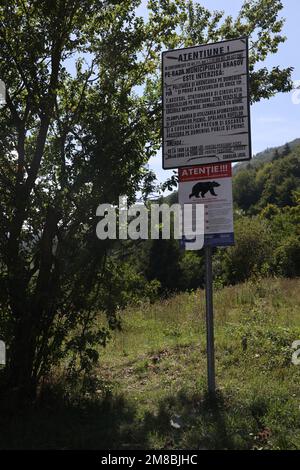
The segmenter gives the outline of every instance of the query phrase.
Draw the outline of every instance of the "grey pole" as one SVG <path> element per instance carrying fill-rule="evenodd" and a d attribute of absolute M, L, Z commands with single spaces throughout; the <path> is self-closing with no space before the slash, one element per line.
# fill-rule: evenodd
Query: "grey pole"
<path fill-rule="evenodd" d="M 207 342 L 206 346 L 207 350 L 207 366 L 208 388 L 209 395 L 213 400 L 215 397 L 215 368 L 214 345 L 214 333 L 213 310 L 213 288 L 212 265 L 212 249 L 209 245 L 204 248 L 205 254 L 205 283 L 206 305 L 206 334 Z"/>

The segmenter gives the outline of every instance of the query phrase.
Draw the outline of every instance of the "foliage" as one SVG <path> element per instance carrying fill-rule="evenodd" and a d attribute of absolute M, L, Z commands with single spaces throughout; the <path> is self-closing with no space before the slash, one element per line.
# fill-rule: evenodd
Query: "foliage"
<path fill-rule="evenodd" d="M 300 308 L 299 280 L 274 279 L 266 278 L 218 290 L 214 295 L 217 401 L 214 408 L 207 399 L 206 366 L 205 296 L 203 291 L 179 294 L 165 300 L 127 308 L 123 313 L 123 330 L 119 333 L 112 333 L 112 339 L 105 349 L 100 348 L 101 363 L 93 368 L 95 383 L 85 383 L 85 393 L 62 380 L 59 369 L 44 386 L 40 404 L 33 409 L 13 414 L 1 409 L 0 449 L 129 449 L 250 449 L 281 450 L 300 449 L 300 425 L 299 392 L 300 367 L 291 363 L 293 341 L 300 338 L 299 320 Z M 181 428 L 175 429 L 169 423 L 176 415 L 180 417 Z"/>
<path fill-rule="evenodd" d="M 155 155 L 160 145 L 161 104 L 160 99 L 160 53 L 163 48 L 170 48 L 245 35 L 250 35 L 251 96 L 253 102 L 291 88 L 291 68 L 256 69 L 255 64 L 275 52 L 285 38 L 280 34 L 284 21 L 277 18 L 283 4 L 278 0 L 253 0 L 245 2 L 236 20 L 219 13 L 212 13 L 198 5 L 182 0 L 148 0 L 148 20 L 137 15 L 138 0 L 79 0 L 31 1 L 3 0 L 0 7 L 0 76 L 7 86 L 6 104 L 0 112 L 0 162 L 1 196 L 0 253 L 1 330 L 8 346 L 8 363 L 5 379 L 5 391 L 13 390 L 17 398 L 34 399 L 38 383 L 49 371 L 50 367 L 66 352 L 65 346 L 75 344 L 80 356 L 85 352 L 95 358 L 90 344 L 99 340 L 104 345 L 108 327 L 116 325 L 116 307 L 127 298 L 109 283 L 108 258 L 114 255 L 114 243 L 95 239 L 96 207 L 102 202 L 115 204 L 120 194 L 127 194 L 129 203 L 134 201 L 138 189 L 149 195 L 154 184 L 153 176 L 145 168 L 149 158 Z M 103 330 L 95 333 L 93 321 L 100 310 L 106 313 L 108 321 Z M 69 339 L 81 327 L 80 342 Z M 113 293 L 107 296 L 108 283 Z"/>
<path fill-rule="evenodd" d="M 159 240 L 153 240 L 150 251 L 149 264 L 146 275 L 149 280 L 156 279 L 159 281 L 164 291 L 171 291 L 179 289 L 181 276 L 180 253 L 179 245 L 178 241 L 173 239 L 169 240 L 157 239 Z"/>
<path fill-rule="evenodd" d="M 280 159 L 284 150 L 284 145 L 279 147 L 269 148 L 269 147 L 253 156 L 252 161 L 237 163 L 233 168 L 233 173 L 236 174 L 242 169 L 244 169 L 247 167 L 258 167 L 264 164 L 273 160 L 276 153 L 278 153 Z M 300 138 L 297 138 L 292 141 L 288 143 L 291 151 L 296 150 L 294 149 L 300 145 Z"/>
<path fill-rule="evenodd" d="M 288 277 L 299 276 L 299 270 L 300 234 L 299 230 L 300 216 L 299 192 L 300 184 L 300 146 L 295 147 L 291 152 L 289 144 L 286 144 L 279 157 L 256 167 L 243 168 L 236 173 L 233 182 L 235 206 L 244 210 L 244 216 L 236 218 L 236 246 L 228 250 L 226 254 L 219 254 L 216 263 L 217 270 L 225 282 L 235 282 L 243 280 L 257 270 Z M 261 241 L 265 246 L 261 251 L 257 248 Z M 254 219 L 250 214 L 258 214 Z"/>
<path fill-rule="evenodd" d="M 300 146 L 297 146 L 293 151 L 287 154 L 283 152 L 279 158 L 275 158 L 272 162 L 265 163 L 258 167 L 254 167 L 244 168 L 237 172 L 233 181 L 233 194 L 235 205 L 249 213 L 257 213 L 264 209 L 269 203 L 279 207 L 291 206 L 295 205 L 295 201 L 293 197 L 293 193 L 300 188 Z"/>
<path fill-rule="evenodd" d="M 290 79 L 291 68 L 283 69 L 276 67 L 270 70 L 266 68 L 256 69 L 254 64 L 264 61 L 269 53 L 276 53 L 280 44 L 286 40 L 281 31 L 285 20 L 277 18 L 279 13 L 283 7 L 281 0 L 247 0 L 243 4 L 241 9 L 236 19 L 230 16 L 224 18 L 223 12 L 217 11 L 211 12 L 199 4 L 195 4 L 191 1 L 188 2 L 188 10 L 189 14 L 188 21 L 185 27 L 186 33 L 185 45 L 190 46 L 197 44 L 203 44 L 209 41 L 215 41 L 245 36 L 250 37 L 250 80 L 251 98 L 252 102 L 258 101 L 262 98 L 269 98 L 279 91 L 290 91 L 292 85 Z"/>
<path fill-rule="evenodd" d="M 281 245 L 279 245 L 275 251 L 274 256 L 274 261 L 277 268 L 278 273 L 283 276 L 290 277 L 295 277 L 300 276 L 300 236 L 295 235 L 293 236 L 289 236 L 284 239 Z"/>
<path fill-rule="evenodd" d="M 274 245 L 273 237 L 270 228 L 266 222 L 257 217 L 241 217 L 235 223 L 235 245 L 225 250 L 219 250 L 216 262 L 218 270 L 215 275 L 222 276 L 225 282 L 232 284 L 246 280 L 253 276 L 265 274 L 269 272 L 272 265 L 272 261 Z"/>
<path fill-rule="evenodd" d="M 202 255 L 198 252 L 190 251 L 185 251 L 182 256 L 180 263 L 181 271 L 180 286 L 180 290 L 184 291 L 187 290 L 194 290 L 204 285 L 204 263 Z"/>
<path fill-rule="evenodd" d="M 1 27 L 0 45 L 1 53 L 0 75 L 7 87 L 7 106 L 1 110 L 1 202 L 1 324 L 5 324 L 5 339 L 9 349 L 6 384 L 25 399 L 34 395 L 39 380 L 62 353 L 66 337 L 82 323 L 84 335 L 89 335 L 93 327 L 92 319 L 100 310 L 106 312 L 110 326 L 115 324 L 115 307 L 120 303 L 118 291 L 114 290 L 114 299 L 104 294 L 110 276 L 106 263 L 112 243 L 98 241 L 95 235 L 96 207 L 102 202 L 116 203 L 120 194 L 127 194 L 130 203 L 145 179 L 146 191 L 151 181 L 144 164 L 155 154 L 159 144 L 159 97 L 156 74 L 160 51 L 164 43 L 167 47 L 178 22 L 177 6 L 180 2 L 163 2 L 158 15 L 153 13 L 148 22 L 135 14 L 140 1 L 56 1 L 51 3 L 45 2 L 2 2 L 0 13 Z M 144 94 L 137 95 L 136 88 L 144 85 Z M 79 349 L 88 343 L 82 340 Z"/>
<path fill-rule="evenodd" d="M 240 170 L 235 176 L 233 180 L 233 198 L 235 206 L 245 211 L 249 210 L 250 207 L 256 204 L 259 200 L 260 195 L 258 189 L 255 177 L 256 173 L 255 169 L 250 168 Z"/>

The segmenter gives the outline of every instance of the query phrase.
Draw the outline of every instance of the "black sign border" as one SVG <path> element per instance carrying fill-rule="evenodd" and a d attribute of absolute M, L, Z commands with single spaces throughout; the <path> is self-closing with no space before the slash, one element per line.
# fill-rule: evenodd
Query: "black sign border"
<path fill-rule="evenodd" d="M 174 51 L 178 51 L 182 50 L 193 49 L 199 47 L 214 46 L 219 44 L 226 43 L 239 40 L 245 41 L 246 45 L 246 52 L 247 94 L 248 123 L 248 136 L 249 158 L 244 159 L 225 160 L 219 163 L 230 163 L 250 161 L 252 158 L 252 149 L 251 126 L 250 101 L 250 85 L 249 62 L 249 36 L 242 36 L 242 37 L 227 39 L 213 43 L 210 43 L 182 48 L 173 49 L 162 52 L 161 57 L 161 79 L 162 101 L 162 168 L 165 170 L 169 170 L 181 168 L 194 166 L 198 166 L 216 163 L 218 162 L 210 162 L 194 164 L 189 163 L 189 164 L 178 165 L 170 167 L 165 167 L 164 148 L 164 123 L 165 125 L 164 114 L 165 107 L 164 98 L 164 78 L 163 73 L 164 69 L 163 67 L 164 55 Z"/>

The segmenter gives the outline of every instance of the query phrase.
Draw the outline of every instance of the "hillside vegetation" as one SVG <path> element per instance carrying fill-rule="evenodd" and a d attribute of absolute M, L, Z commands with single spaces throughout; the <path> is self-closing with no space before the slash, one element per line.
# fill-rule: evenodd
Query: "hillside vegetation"
<path fill-rule="evenodd" d="M 271 161 L 265 161 L 264 155 L 257 158 L 258 165 L 248 164 L 235 173 L 233 181 L 234 222 L 235 246 L 225 249 L 216 249 L 214 256 L 214 272 L 221 285 L 230 285 L 244 281 L 253 275 L 294 277 L 300 275 L 300 146 L 297 140 L 273 151 Z M 158 293 L 168 293 L 172 291 L 182 291 L 204 286 L 204 269 L 202 252 L 183 252 L 177 240 L 150 240 L 135 247 L 133 256 L 127 258 L 128 267 L 148 282 L 155 282 Z M 174 192 L 160 201 L 171 204 L 178 202 L 178 192 Z"/>
<path fill-rule="evenodd" d="M 216 367 L 218 398 L 216 405 L 211 407 L 206 396 L 206 371 L 204 301 L 204 292 L 183 293 L 160 302 L 128 308 L 122 312 L 122 331 L 114 334 L 105 350 L 101 350 L 100 365 L 94 371 L 94 379 L 85 383 L 84 389 L 75 389 L 66 383 L 44 391 L 44 401 L 47 405 L 4 423 L 6 431 L 0 441 L 1 448 L 53 448 L 148 449 L 300 449 L 300 408 L 299 393 L 300 367 L 292 364 L 292 343 L 300 338 L 300 280 L 270 279 L 254 279 L 241 285 L 216 290 L 215 297 Z"/>
<path fill-rule="evenodd" d="M 285 152 L 288 146 L 290 150 L 293 150 L 300 145 L 300 139 L 298 138 L 281 146 L 268 148 L 261 152 L 260 152 L 253 156 L 252 160 L 249 162 L 241 162 L 233 166 L 235 174 L 242 169 L 249 167 L 256 167 L 261 165 L 265 163 L 271 162 L 273 160 L 274 156 L 281 155 Z"/>
<path fill-rule="evenodd" d="M 133 235 L 130 228 L 142 229 L 143 209 L 132 222 L 131 213 L 118 206 L 125 194 L 129 209 L 140 196 L 150 212 L 153 193 L 162 196 L 164 185 L 160 185 L 149 165 L 162 149 L 162 114 L 170 116 L 169 136 L 174 135 L 165 156 L 182 155 L 176 134 L 188 134 L 188 129 L 173 119 L 182 103 L 182 112 L 203 111 L 191 133 L 196 139 L 217 125 L 211 110 L 226 98 L 231 126 L 241 125 L 239 103 L 244 99 L 236 88 L 230 97 L 231 78 L 238 63 L 248 67 L 250 105 L 293 90 L 293 62 L 274 66 L 280 46 L 285 42 L 283 0 L 244 0 L 234 16 L 204 7 L 198 0 L 102 0 L 42 0 L 3 0 L 0 5 L 0 76 L 2 92 L 0 109 L 0 340 L 6 351 L 0 365 L 0 449 L 209 449 L 300 448 L 299 425 L 299 368 L 291 364 L 292 342 L 299 339 L 300 211 L 300 142 L 295 142 L 256 160 L 238 170 L 234 182 L 235 245 L 226 249 L 213 249 L 216 316 L 216 350 L 218 397 L 214 404 L 207 399 L 204 306 L 204 271 L 203 252 L 184 252 L 178 239 L 143 239 Z M 165 85 L 174 96 L 167 107 L 162 103 L 161 66 L 163 52 L 196 45 L 208 45 L 198 57 L 209 65 L 204 70 L 188 66 L 189 53 L 165 71 Z M 224 93 L 210 94 L 221 72 L 220 65 L 225 53 L 232 57 L 226 63 Z M 181 101 L 194 79 L 201 81 L 194 107 Z M 226 49 L 224 41 L 247 37 L 247 58 L 234 48 Z M 165 186 L 176 184 L 176 171 Z M 162 229 L 162 220 L 156 220 L 157 236 Z"/>
<path fill-rule="evenodd" d="M 299 170 L 300 147 L 295 148 L 258 167 L 242 169 L 234 176 L 235 224 L 235 245 L 225 249 L 215 249 L 213 260 L 215 297 L 217 401 L 213 407 L 206 395 L 205 304 L 203 287 L 204 271 L 202 252 L 183 252 L 176 240 L 121 241 L 109 254 L 104 289 L 98 294 L 109 306 L 109 311 L 94 314 L 87 332 L 83 319 L 68 337 L 50 370 L 39 387 L 39 404 L 34 410 L 17 412 L 9 397 L 3 403 L 0 415 L 2 430 L 0 448 L 119 449 L 300 449 L 300 410 L 299 393 L 300 367 L 292 364 L 292 343 L 300 339 L 300 200 Z M 116 311 L 113 323 L 110 311 Z M 168 200 L 175 203 L 175 194 Z"/>
<path fill-rule="evenodd" d="M 295 198 L 295 193 L 300 191 L 300 145 L 287 144 L 282 150 L 275 149 L 272 161 L 266 161 L 263 157 L 256 160 L 260 165 L 250 163 L 236 172 L 233 181 L 233 197 L 235 206 L 250 214 L 254 214 L 258 213 L 265 208 L 269 203 L 278 207 L 295 206 L 297 202 Z"/>

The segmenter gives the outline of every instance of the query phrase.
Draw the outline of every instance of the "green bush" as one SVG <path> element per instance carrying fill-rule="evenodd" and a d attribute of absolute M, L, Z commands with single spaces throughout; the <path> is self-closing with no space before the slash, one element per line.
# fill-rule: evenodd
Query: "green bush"
<path fill-rule="evenodd" d="M 247 218 L 249 217 L 240 217 L 235 224 L 235 245 L 225 250 L 219 250 L 216 258 L 216 263 L 218 271 L 216 275 L 221 276 L 225 283 L 233 284 L 244 281 L 254 275 L 267 274 L 271 269 L 274 246 L 274 240 L 268 222 L 257 217 Z"/>
<path fill-rule="evenodd" d="M 203 259 L 198 252 L 190 251 L 185 251 L 182 256 L 180 262 L 181 273 L 180 286 L 181 290 L 192 290 L 198 288 L 199 286 L 203 286 L 204 280 L 204 266 Z"/>
<path fill-rule="evenodd" d="M 276 267 L 279 274 L 286 277 L 295 277 L 300 275 L 300 236 L 293 235 L 285 239 L 281 245 L 275 250 L 274 257 Z"/>

